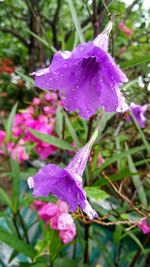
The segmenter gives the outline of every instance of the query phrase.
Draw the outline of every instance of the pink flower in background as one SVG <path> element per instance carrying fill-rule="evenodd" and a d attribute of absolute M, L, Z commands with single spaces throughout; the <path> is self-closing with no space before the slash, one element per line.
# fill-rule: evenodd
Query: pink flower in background
<path fill-rule="evenodd" d="M 127 48 L 125 46 L 121 48 L 120 47 L 119 54 L 122 55 L 126 52 Z"/>
<path fill-rule="evenodd" d="M 126 35 L 126 36 L 130 37 L 132 35 L 133 31 L 133 30 L 128 28 L 123 21 L 121 21 L 118 26 L 119 30 L 125 33 Z"/>
<path fill-rule="evenodd" d="M 63 242 L 64 243 L 66 244 L 70 242 L 75 238 L 76 234 L 76 229 L 75 224 L 72 224 L 72 226 L 68 228 L 69 229 L 62 231 L 62 229 L 59 233 L 59 235 Z"/>
<path fill-rule="evenodd" d="M 55 147 L 40 140 L 31 133 L 28 129 L 29 128 L 33 129 L 39 132 L 50 135 L 55 135 L 54 131 L 55 119 L 56 110 L 57 106 L 60 101 L 58 101 L 58 98 L 56 93 L 48 93 L 44 94 L 41 94 L 40 98 L 34 97 L 30 106 L 25 110 L 23 110 L 21 114 L 17 113 L 15 116 L 12 130 L 13 136 L 14 137 L 16 138 L 21 137 L 21 138 L 26 144 L 30 143 L 34 143 L 35 145 L 34 150 L 39 156 L 41 160 L 44 160 L 53 153 L 56 149 Z M 9 144 L 8 148 L 12 150 L 11 155 L 13 155 L 13 158 L 16 158 L 16 153 L 18 153 L 18 155 L 20 162 L 28 158 L 26 153 L 22 146 L 20 148 L 20 144 L 14 148 L 14 145 L 10 144 Z M 2 153 L 1 150 L 0 153 Z"/>
<path fill-rule="evenodd" d="M 21 139 L 16 145 L 12 142 L 9 143 L 7 147 L 8 151 L 10 152 L 11 156 L 14 160 L 18 160 L 21 164 L 24 161 L 29 159 L 29 155 L 27 153 L 25 149 L 25 142 Z"/>
<path fill-rule="evenodd" d="M 71 215 L 67 213 L 64 213 L 60 215 L 58 219 L 58 229 L 61 230 L 66 230 L 70 227 L 72 226 L 73 222 L 72 216 Z"/>
<path fill-rule="evenodd" d="M 41 101 L 41 99 L 36 97 L 34 97 L 32 101 L 32 104 L 35 105 L 40 105 Z"/>
<path fill-rule="evenodd" d="M 2 130 L 0 130 L 0 155 L 4 155 L 4 153 L 3 149 L 2 149 L 5 138 L 5 134 L 6 135 L 4 131 Z"/>
<path fill-rule="evenodd" d="M 54 108 L 49 106 L 45 106 L 44 105 L 43 110 L 46 115 L 51 115 L 49 114 L 53 115 L 57 112 L 53 109 Z"/>
<path fill-rule="evenodd" d="M 56 93 L 46 93 L 45 96 L 46 101 L 56 101 L 57 99 L 58 98 Z"/>
<path fill-rule="evenodd" d="M 97 163 L 97 167 L 99 167 L 103 164 L 105 160 L 103 158 L 101 154 L 98 155 Z"/>
<path fill-rule="evenodd" d="M 41 160 L 44 160 L 54 152 L 58 149 L 53 146 L 49 144 L 45 143 L 41 141 L 39 141 L 36 145 L 34 149 L 35 151 L 39 156 Z"/>
<path fill-rule="evenodd" d="M 67 203 L 63 201 L 59 200 L 58 199 L 57 204 L 59 208 L 60 213 L 68 213 L 69 209 Z"/>
<path fill-rule="evenodd" d="M 59 209 L 57 205 L 52 203 L 44 203 L 46 204 L 42 206 L 42 207 L 38 212 L 39 216 L 46 222 L 50 221 L 50 219 L 52 219 L 57 216 L 58 212 L 59 214 Z"/>
<path fill-rule="evenodd" d="M 76 234 L 76 227 L 73 220 L 72 216 L 68 213 L 68 206 L 65 202 L 60 200 L 55 203 L 48 203 L 41 201 L 35 200 L 32 206 L 33 207 L 37 210 L 38 214 L 42 220 L 44 220 L 46 223 L 47 224 L 49 223 L 52 229 L 57 230 L 59 231 L 59 235 L 63 242 L 64 243 L 66 244 L 72 241 L 74 238 Z"/>
<path fill-rule="evenodd" d="M 146 219 L 143 219 L 139 225 L 138 223 L 138 228 L 145 234 L 146 234 L 150 233 L 150 226 L 148 224 Z"/>
<path fill-rule="evenodd" d="M 32 204 L 31 208 L 37 210 L 37 211 L 41 209 L 45 204 L 45 202 L 40 200 L 35 200 Z"/>
<path fill-rule="evenodd" d="M 13 129 L 12 130 L 14 137 L 18 137 L 24 132 L 25 120 L 23 114 L 17 114 L 19 113 L 15 114 L 13 125 Z"/>

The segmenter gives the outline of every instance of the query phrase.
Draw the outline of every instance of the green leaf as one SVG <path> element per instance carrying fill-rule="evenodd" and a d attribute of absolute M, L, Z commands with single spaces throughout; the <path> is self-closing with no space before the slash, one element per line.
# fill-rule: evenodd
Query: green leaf
<path fill-rule="evenodd" d="M 125 69 L 128 68 L 138 65 L 144 64 L 145 63 L 150 62 L 150 56 L 148 55 L 143 55 L 145 56 L 135 58 L 131 60 L 129 60 L 120 64 L 121 68 Z"/>
<path fill-rule="evenodd" d="M 121 149 L 120 140 L 118 135 L 116 135 L 115 138 L 116 150 L 116 154 L 120 154 Z M 122 163 L 120 159 L 120 157 L 117 161 L 117 165 L 119 172 L 122 168 Z"/>
<path fill-rule="evenodd" d="M 117 225 L 115 230 L 113 234 L 113 238 L 114 240 L 115 246 L 119 244 L 121 235 L 122 233 L 122 226 L 118 225 Z"/>
<path fill-rule="evenodd" d="M 12 205 L 11 201 L 9 197 L 6 193 L 3 188 L 0 188 L 0 201 L 5 204 L 9 206 L 11 209 Z"/>
<path fill-rule="evenodd" d="M 141 202 L 144 206 L 147 206 L 147 200 L 143 186 L 141 181 L 140 176 L 139 176 L 135 166 L 133 161 L 131 155 L 128 154 L 127 157 L 127 159 L 130 171 L 133 173 L 137 173 L 137 174 L 131 176 L 132 178 L 133 183 L 137 191 L 139 198 Z M 129 149 L 127 143 L 125 143 L 126 151 L 130 150 Z"/>
<path fill-rule="evenodd" d="M 117 181 L 122 180 L 136 173 L 131 173 L 128 168 L 124 168 L 126 169 L 123 169 L 117 173 L 114 174 L 109 176 L 112 181 Z M 96 180 L 93 185 L 96 186 L 103 186 L 108 184 L 108 183 L 103 177 L 101 178 Z"/>
<path fill-rule="evenodd" d="M 95 173 L 96 172 L 100 173 L 98 172 L 100 172 L 104 169 L 111 164 L 115 162 L 119 159 L 126 157 L 127 157 L 128 154 L 134 154 L 141 151 L 145 149 L 145 146 L 143 145 L 135 148 L 130 149 L 127 151 L 122 152 L 114 156 L 107 160 L 98 168 L 92 171 Z"/>
<path fill-rule="evenodd" d="M 127 235 L 131 237 L 135 242 L 136 244 L 137 242 L 137 244 L 141 249 L 144 255 L 145 253 L 144 248 L 142 244 L 138 238 L 137 238 L 135 234 L 134 235 L 131 231 L 129 232 L 130 231 L 127 232 L 121 236 L 120 241 L 122 239 Z"/>
<path fill-rule="evenodd" d="M 100 187 L 94 186 L 95 187 L 89 186 L 84 188 L 86 192 L 88 197 L 91 198 L 95 199 L 96 200 L 102 200 L 108 198 L 109 196 L 106 192 L 100 189 L 98 188 Z"/>
<path fill-rule="evenodd" d="M 142 159 L 144 160 L 137 161 L 135 164 L 135 166 L 138 166 L 143 165 L 150 162 L 150 159 Z"/>
<path fill-rule="evenodd" d="M 56 147 L 57 147 L 61 149 L 72 151 L 76 151 L 76 149 L 70 145 L 67 141 L 62 140 L 56 137 L 45 134 L 42 133 L 34 130 L 30 128 L 27 129 L 35 136 L 41 140 L 47 143 L 54 145 Z"/>
<path fill-rule="evenodd" d="M 78 261 L 77 263 L 77 260 L 68 259 L 64 258 L 57 258 L 54 264 L 54 267 L 59 267 L 57 266 L 64 267 L 80 267 L 78 266 L 83 267 L 81 266 L 85 267 L 84 266 L 86 267 L 86 265 L 81 265 L 81 262 L 80 265 Z"/>
<path fill-rule="evenodd" d="M 0 225 L 0 240 L 16 250 L 31 258 L 34 258 L 36 254 L 36 252 L 32 246 L 25 243 L 24 241 L 20 240 L 15 236 L 11 233 L 7 231 L 2 227 Z"/>
<path fill-rule="evenodd" d="M 59 106 L 58 106 L 56 114 L 55 125 L 56 132 L 60 139 L 62 138 L 63 124 L 63 112 L 61 107 Z"/>
<path fill-rule="evenodd" d="M 72 0 L 67 0 L 68 2 L 72 17 L 75 27 L 79 37 L 81 43 L 85 42 L 84 36 L 82 32 L 81 25 L 80 27 L 80 22 L 77 15 L 74 5 Z"/>
<path fill-rule="evenodd" d="M 7 143 L 10 141 L 12 133 L 12 129 L 14 117 L 17 109 L 18 103 L 16 103 L 13 107 L 8 118 L 8 120 L 6 126 L 6 135 L 5 139 Z"/>
<path fill-rule="evenodd" d="M 66 113 L 64 113 L 65 117 L 65 121 L 69 131 L 71 135 L 73 140 L 75 143 L 78 149 L 79 148 L 81 147 L 81 144 L 75 130 L 70 121 Z"/>
<path fill-rule="evenodd" d="M 19 203 L 19 195 L 20 179 L 20 171 L 19 164 L 16 160 L 10 159 L 11 167 L 13 181 L 12 179 L 12 190 L 13 194 L 12 207 L 14 213 L 16 213 L 18 209 Z"/>
<path fill-rule="evenodd" d="M 13 250 L 11 254 L 8 262 L 10 263 L 19 253 L 18 251 L 14 250 Z"/>
<path fill-rule="evenodd" d="M 20 264 L 19 262 L 19 267 L 47 267 L 48 265 L 44 262 L 35 263 L 34 265 L 34 263 L 32 264 L 33 263 L 30 264 L 26 262 L 21 262 Z"/>

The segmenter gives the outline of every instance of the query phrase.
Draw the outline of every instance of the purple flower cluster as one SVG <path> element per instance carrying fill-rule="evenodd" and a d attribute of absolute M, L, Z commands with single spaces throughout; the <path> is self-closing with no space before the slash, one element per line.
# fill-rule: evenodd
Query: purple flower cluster
<path fill-rule="evenodd" d="M 87 119 L 97 112 L 98 108 L 103 108 L 106 112 L 123 111 L 127 109 L 127 105 L 125 104 L 125 100 L 119 89 L 119 85 L 127 81 L 127 77 L 116 64 L 113 58 L 108 53 L 108 36 L 113 24 L 110 22 L 104 31 L 99 35 L 96 38 L 93 42 L 84 43 L 79 45 L 71 52 L 67 51 L 61 52 L 57 52 L 54 56 L 52 61 L 49 67 L 35 72 L 35 85 L 43 89 L 58 91 L 65 108 L 70 111 L 78 111 L 81 117 Z"/>

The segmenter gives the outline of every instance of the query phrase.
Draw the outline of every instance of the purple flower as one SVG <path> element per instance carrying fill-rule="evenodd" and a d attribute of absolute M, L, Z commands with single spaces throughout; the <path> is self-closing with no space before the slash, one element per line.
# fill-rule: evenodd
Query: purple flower
<path fill-rule="evenodd" d="M 130 106 L 130 108 L 138 123 L 141 128 L 144 128 L 145 127 L 146 117 L 145 118 L 144 114 L 146 111 L 148 107 L 148 105 L 146 104 L 142 106 L 134 103 L 131 103 Z"/>
<path fill-rule="evenodd" d="M 124 106 L 125 101 L 119 89 L 119 85 L 127 81 L 127 77 L 116 64 L 113 58 L 107 52 L 108 49 L 109 33 L 112 27 L 112 23 L 110 22 L 104 31 L 96 37 L 96 38 L 93 42 L 89 42 L 78 45 L 72 52 L 67 51 L 61 52 L 60 51 L 55 54 L 49 67 L 35 72 L 35 85 L 43 89 L 58 91 L 65 108 L 70 111 L 78 111 L 81 117 L 87 119 L 97 112 L 99 108 L 104 108 L 107 112 L 122 111 L 122 101 Z"/>
<path fill-rule="evenodd" d="M 83 188 L 82 177 L 83 173 L 85 169 L 90 152 L 92 146 L 96 138 L 97 138 L 98 130 L 96 130 L 91 138 L 87 144 L 79 150 L 69 164 L 63 169 L 58 166 L 54 164 L 49 164 L 41 169 L 32 177 L 28 177 L 28 182 L 29 188 L 33 188 L 33 196 L 37 197 L 42 196 L 46 197 L 50 194 L 52 194 L 68 204 L 71 212 L 74 212 L 78 206 L 88 215 L 90 219 L 97 217 L 97 213 L 92 208 L 90 204 L 87 199 L 86 194 Z"/>
<path fill-rule="evenodd" d="M 145 234 L 146 234 L 150 233 L 150 226 L 148 224 L 146 219 L 143 219 L 139 225 L 138 226 L 139 229 Z"/>

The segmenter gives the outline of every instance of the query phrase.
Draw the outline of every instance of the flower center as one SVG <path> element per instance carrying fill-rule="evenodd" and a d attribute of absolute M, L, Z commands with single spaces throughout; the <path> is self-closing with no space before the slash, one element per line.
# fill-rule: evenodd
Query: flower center
<path fill-rule="evenodd" d="M 80 76 L 77 78 L 79 78 L 78 83 L 80 86 L 80 87 L 84 84 L 85 87 L 85 83 L 90 83 L 97 72 L 98 72 L 99 68 L 99 62 L 96 61 L 96 57 L 94 56 L 90 56 L 90 57 L 83 59 L 80 66 Z"/>

